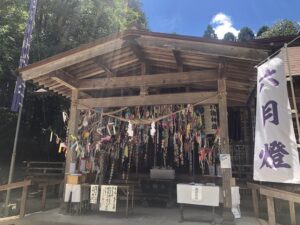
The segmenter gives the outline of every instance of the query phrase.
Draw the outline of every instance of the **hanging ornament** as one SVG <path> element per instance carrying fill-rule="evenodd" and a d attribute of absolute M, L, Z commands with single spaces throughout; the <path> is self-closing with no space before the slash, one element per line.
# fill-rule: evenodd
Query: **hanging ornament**
<path fill-rule="evenodd" d="M 59 144 L 61 140 L 56 134 L 56 144 Z"/>
<path fill-rule="evenodd" d="M 84 139 L 88 139 L 90 135 L 91 134 L 87 131 L 84 131 L 83 133 L 83 137 Z"/>
<path fill-rule="evenodd" d="M 62 114 L 63 118 L 63 122 L 66 123 L 68 119 L 68 117 L 67 113 L 63 111 Z"/>
<path fill-rule="evenodd" d="M 153 138 L 154 136 L 156 131 L 155 128 L 155 122 L 152 122 L 151 124 L 151 128 L 150 133 Z"/>
<path fill-rule="evenodd" d="M 88 125 L 88 120 L 87 116 L 85 116 L 82 123 L 83 127 L 87 127 Z"/>
<path fill-rule="evenodd" d="M 51 130 L 50 136 L 50 140 L 48 141 L 52 142 L 53 136 L 53 132 Z"/>
<path fill-rule="evenodd" d="M 97 128 L 96 130 L 98 134 L 103 135 L 102 130 L 106 128 L 104 127 L 99 127 L 101 128 Z"/>
<path fill-rule="evenodd" d="M 58 152 L 61 153 L 66 151 L 67 147 L 67 145 L 63 142 L 61 142 L 59 146 L 59 148 Z"/>
<path fill-rule="evenodd" d="M 131 122 L 129 122 L 128 127 L 128 131 L 127 129 L 128 136 L 132 138 L 134 134 L 133 129 Z"/>

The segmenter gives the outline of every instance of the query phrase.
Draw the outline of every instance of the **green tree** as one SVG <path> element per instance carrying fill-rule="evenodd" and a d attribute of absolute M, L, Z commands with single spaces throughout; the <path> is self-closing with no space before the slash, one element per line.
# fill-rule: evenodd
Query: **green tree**
<path fill-rule="evenodd" d="M 230 41 L 236 41 L 236 39 L 235 35 L 231 32 L 227 32 L 224 36 L 223 40 Z"/>
<path fill-rule="evenodd" d="M 18 65 L 20 52 L 20 46 L 22 45 L 23 35 L 27 18 L 27 12 L 24 8 L 28 6 L 24 1 L 16 0 L 3 0 L 0 4 L 0 106 L 7 106 L 10 102 L 10 95 L 13 91 L 14 82 L 16 75 L 15 71 Z"/>
<path fill-rule="evenodd" d="M 270 29 L 262 33 L 260 37 L 262 38 L 266 38 L 284 36 L 289 36 L 296 35 L 298 34 L 300 30 L 300 26 L 298 23 L 288 20 L 284 19 L 277 22 L 273 25 L 270 28 Z"/>
<path fill-rule="evenodd" d="M 147 24 L 145 16 L 141 9 L 140 2 L 137 0 L 131 0 L 127 1 L 121 0 L 87 0 L 83 1 L 79 0 L 39 0 L 36 21 L 36 29 L 34 33 L 34 38 L 32 46 L 32 55 L 31 60 L 34 61 L 42 59 L 77 46 L 81 44 L 90 42 L 101 37 L 124 30 L 133 23 L 142 28 L 146 28 Z"/>
<path fill-rule="evenodd" d="M 217 36 L 212 26 L 210 25 L 209 24 L 204 32 L 203 37 L 208 38 L 217 39 Z"/>
<path fill-rule="evenodd" d="M 269 31 L 270 28 L 267 26 L 263 26 L 260 28 L 259 29 L 256 35 L 257 38 L 261 37 L 261 36 L 264 32 Z"/>
<path fill-rule="evenodd" d="M 238 35 L 238 41 L 242 41 L 241 42 L 245 41 L 249 41 L 254 39 L 254 34 L 252 30 L 248 27 L 245 27 L 241 28 L 241 29 Z"/>
<path fill-rule="evenodd" d="M 141 11 L 140 0 L 39 0 L 38 3 L 30 55 L 30 61 L 31 63 L 77 46 L 116 32 L 124 30 L 130 25 L 134 24 L 141 28 L 147 28 L 147 22 L 144 13 Z M 12 146 L 15 128 L 16 114 L 10 112 L 10 107 L 15 83 L 16 75 L 25 28 L 28 16 L 28 10 L 29 0 L 0 0 L 0 113 L 1 117 L 0 124 L 0 153 L 6 153 L 8 157 L 4 157 L 0 156 L 0 160 L 9 158 Z M 51 126 L 58 134 L 63 126 L 61 118 L 61 111 L 68 109 L 69 103 L 65 98 L 56 95 L 52 93 L 37 95 L 34 91 L 38 88 L 29 82 L 27 82 L 19 142 L 18 146 L 24 151 L 29 150 L 28 154 L 44 148 L 45 144 L 49 142 L 42 132 L 42 128 L 47 128 Z"/>

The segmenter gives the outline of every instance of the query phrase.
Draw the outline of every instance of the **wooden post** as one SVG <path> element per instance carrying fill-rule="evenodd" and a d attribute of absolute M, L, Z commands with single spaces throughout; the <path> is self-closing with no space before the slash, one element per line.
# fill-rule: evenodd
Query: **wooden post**
<path fill-rule="evenodd" d="M 258 201 L 257 190 L 253 188 L 252 190 L 251 188 L 252 193 L 252 197 L 254 212 L 256 218 L 259 218 L 259 208 Z"/>
<path fill-rule="evenodd" d="M 78 89 L 73 89 L 72 92 L 71 104 L 70 111 L 68 126 L 68 147 L 70 148 L 72 142 L 71 137 L 72 136 L 77 136 L 78 124 L 79 115 L 78 104 L 78 99 L 79 93 Z M 75 162 L 76 160 L 76 155 L 70 150 L 68 150 L 67 153 L 66 157 L 65 170 L 64 184 L 63 191 L 63 200 L 64 202 L 65 190 L 65 185 L 67 181 L 67 174 L 69 173 L 70 169 L 70 163 Z M 67 208 L 67 204 L 63 202 L 62 203 L 60 207 L 62 211 L 62 212 L 66 212 Z"/>
<path fill-rule="evenodd" d="M 268 212 L 268 216 L 269 220 L 268 218 L 269 225 L 276 225 L 275 210 L 274 205 L 274 201 L 273 197 L 269 196 L 267 196 L 267 204 Z"/>
<path fill-rule="evenodd" d="M 79 111 L 77 108 L 78 108 L 78 97 L 79 93 L 77 89 L 73 89 L 72 91 L 72 95 L 70 111 L 68 127 L 68 144 L 69 148 L 72 141 L 71 138 L 71 136 L 77 136 L 78 123 Z M 66 159 L 65 172 L 65 173 L 69 173 L 70 165 L 71 162 L 75 162 L 75 156 L 72 151 L 67 151 Z"/>
<path fill-rule="evenodd" d="M 26 210 L 27 199 L 28 189 L 28 187 L 30 186 L 27 185 L 23 186 L 21 201 L 20 210 L 20 216 L 21 218 L 25 216 Z"/>
<path fill-rule="evenodd" d="M 289 202 L 290 216 L 291 221 L 291 225 L 296 225 L 296 217 L 295 210 L 295 206 L 294 202 L 290 201 Z"/>
<path fill-rule="evenodd" d="M 43 187 L 42 199 L 41 206 L 41 207 L 43 211 L 46 207 L 46 201 L 48 186 L 48 184 L 45 184 Z"/>
<path fill-rule="evenodd" d="M 220 132 L 220 141 L 221 153 L 224 154 L 230 154 L 229 146 L 228 127 L 227 101 L 226 92 L 226 82 L 225 78 L 221 77 L 221 66 L 220 64 L 219 70 L 220 78 L 218 81 L 219 103 L 219 110 Z M 226 168 L 221 169 L 222 176 L 223 196 L 224 201 L 223 204 L 223 224 L 235 224 L 233 216 L 231 210 L 232 205 L 231 190 L 232 169 L 230 168 Z"/>

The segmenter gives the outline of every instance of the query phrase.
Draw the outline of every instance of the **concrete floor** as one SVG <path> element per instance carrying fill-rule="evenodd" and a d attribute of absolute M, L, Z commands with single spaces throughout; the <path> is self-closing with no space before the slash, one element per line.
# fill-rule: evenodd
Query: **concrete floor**
<path fill-rule="evenodd" d="M 130 212 L 128 220 L 125 216 L 124 210 L 120 209 L 119 212 L 114 213 L 100 212 L 94 212 L 89 214 L 85 214 L 80 216 L 76 215 L 66 215 L 60 214 L 58 209 L 55 209 L 43 212 L 34 213 L 26 216 L 25 218 L 0 224 L 13 225 L 63 225 L 139 225 L 172 225 L 176 224 L 189 225 L 193 225 L 197 224 L 202 225 L 212 224 L 209 222 L 199 222 L 202 221 L 209 221 L 211 218 L 211 211 L 209 208 L 195 207 L 185 207 L 185 218 L 193 220 L 193 222 L 179 222 L 180 216 L 179 208 L 173 208 L 171 209 L 152 207 L 145 208 L 141 206 L 136 206 L 132 212 Z M 249 217 L 243 217 L 240 219 L 236 219 L 236 225 L 259 225 L 259 222 L 255 218 Z M 217 224 L 221 224 L 222 219 L 220 213 L 217 209 L 216 216 L 216 220 Z"/>

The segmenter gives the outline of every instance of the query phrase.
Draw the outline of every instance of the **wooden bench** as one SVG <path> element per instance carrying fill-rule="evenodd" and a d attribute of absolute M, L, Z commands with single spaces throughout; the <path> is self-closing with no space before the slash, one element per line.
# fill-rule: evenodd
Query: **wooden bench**
<path fill-rule="evenodd" d="M 27 176 L 57 176 L 62 177 L 64 176 L 65 168 L 65 163 L 63 162 L 53 162 L 35 161 L 24 161 L 23 164 L 25 164 L 25 168 Z"/>

